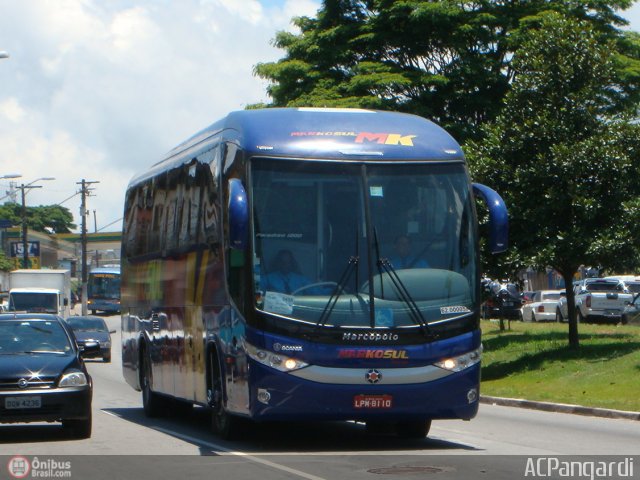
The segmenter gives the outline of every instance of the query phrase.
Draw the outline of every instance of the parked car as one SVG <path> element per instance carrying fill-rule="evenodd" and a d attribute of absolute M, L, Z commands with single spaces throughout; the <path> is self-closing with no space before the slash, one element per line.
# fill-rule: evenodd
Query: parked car
<path fill-rule="evenodd" d="M 73 316 L 66 319 L 67 322 L 73 330 L 78 344 L 81 348 L 85 348 L 91 344 L 97 344 L 100 348 L 93 354 L 84 353 L 84 357 L 87 358 L 101 357 L 104 362 L 111 362 L 111 334 L 115 333 L 115 330 L 109 331 L 105 322 L 102 318 L 93 316 Z"/>
<path fill-rule="evenodd" d="M 60 317 L 48 314 L 0 314 L 0 423 L 45 422 L 62 422 L 63 430 L 76 438 L 87 438 L 91 436 L 92 422 L 91 410 L 92 394 L 92 380 L 88 373 L 71 329 Z"/>
<path fill-rule="evenodd" d="M 522 306 L 522 318 L 524 322 L 549 321 L 555 321 L 558 302 L 565 293 L 563 290 L 544 290 L 534 292 L 533 298 L 531 303 L 527 303 Z"/>
<path fill-rule="evenodd" d="M 617 322 L 621 320 L 623 311 L 633 298 L 633 294 L 625 293 L 624 284 L 617 279 L 589 278 L 575 283 L 574 288 L 577 322 L 601 320 L 612 322 Z M 568 309 L 567 300 L 564 296 L 558 303 L 556 313 L 558 321 L 565 321 L 568 317 Z"/>
<path fill-rule="evenodd" d="M 493 282 L 488 285 L 489 295 L 483 306 L 482 312 L 484 318 L 507 318 L 520 319 L 520 309 L 522 305 L 522 301 L 519 290 L 516 284 L 510 283 L 503 283 Z"/>
<path fill-rule="evenodd" d="M 621 318 L 621 324 L 631 324 L 640 325 L 640 293 L 635 293 L 633 299 L 624 309 Z"/>

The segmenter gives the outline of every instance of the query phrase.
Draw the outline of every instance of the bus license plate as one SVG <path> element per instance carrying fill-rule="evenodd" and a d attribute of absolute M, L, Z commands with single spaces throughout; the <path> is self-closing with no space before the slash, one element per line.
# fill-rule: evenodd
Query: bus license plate
<path fill-rule="evenodd" d="M 9 397 L 5 399 L 5 409 L 32 409 L 41 408 L 41 396 L 26 396 L 24 397 Z"/>
<path fill-rule="evenodd" d="M 392 395 L 356 395 L 354 398 L 354 408 L 362 408 L 381 409 L 392 408 Z"/>

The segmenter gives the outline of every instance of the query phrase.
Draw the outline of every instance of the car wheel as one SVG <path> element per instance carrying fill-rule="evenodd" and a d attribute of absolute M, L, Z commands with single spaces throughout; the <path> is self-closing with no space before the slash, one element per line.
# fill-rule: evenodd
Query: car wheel
<path fill-rule="evenodd" d="M 85 439 L 91 437 L 92 429 L 92 419 L 91 415 L 86 419 L 62 420 L 63 431 L 67 433 L 70 437 L 78 439 Z"/>
<path fill-rule="evenodd" d="M 424 438 L 428 435 L 432 421 L 428 420 L 427 421 L 405 422 L 398 422 L 396 425 L 396 432 L 399 437 L 404 438 L 408 438 L 415 439 Z"/>
<path fill-rule="evenodd" d="M 103 362 L 106 363 L 110 363 L 111 361 L 111 352 L 107 353 L 103 356 Z"/>
<path fill-rule="evenodd" d="M 562 323 L 563 321 L 563 317 L 560 309 L 558 307 L 556 310 L 556 317 L 555 319 L 557 323 Z"/>
<path fill-rule="evenodd" d="M 95 309 L 91 309 L 91 314 L 94 315 L 96 314 L 96 310 Z"/>

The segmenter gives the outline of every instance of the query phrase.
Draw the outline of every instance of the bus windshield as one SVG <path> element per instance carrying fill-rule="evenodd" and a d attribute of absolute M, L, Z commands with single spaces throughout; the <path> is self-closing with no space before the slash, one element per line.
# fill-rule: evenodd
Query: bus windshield
<path fill-rule="evenodd" d="M 252 205 L 254 218 L 253 243 L 253 267 L 257 309 L 288 321 L 297 321 L 329 326 L 383 328 L 404 327 L 450 319 L 471 313 L 476 299 L 475 283 L 477 272 L 476 237 L 474 213 L 466 169 L 462 163 L 367 164 L 254 159 L 252 163 Z"/>
<path fill-rule="evenodd" d="M 113 299 L 120 299 L 120 287 L 121 283 L 120 278 L 120 274 L 114 273 L 98 273 L 90 272 L 88 283 L 88 294 L 90 298 Z"/>

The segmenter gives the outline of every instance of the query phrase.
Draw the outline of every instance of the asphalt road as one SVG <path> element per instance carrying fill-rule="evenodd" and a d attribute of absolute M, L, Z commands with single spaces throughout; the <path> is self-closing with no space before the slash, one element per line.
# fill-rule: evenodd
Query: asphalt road
<path fill-rule="evenodd" d="M 110 364 L 89 360 L 87 364 L 94 381 L 93 434 L 89 440 L 70 440 L 63 437 L 60 426 L 55 424 L 0 425 L 0 456 L 23 455 L 28 458 L 73 458 L 72 478 L 164 478 L 188 476 L 195 478 L 271 479 L 288 478 L 324 479 L 401 478 L 438 474 L 437 478 L 467 478 L 471 475 L 481 475 L 487 478 L 523 478 L 530 457 L 584 456 L 587 460 L 595 455 L 618 455 L 618 460 L 640 453 L 640 423 L 636 421 L 605 419 L 481 404 L 478 417 L 471 421 L 438 421 L 433 423 L 429 438 L 422 440 L 402 440 L 392 437 L 366 435 L 363 425 L 353 423 L 309 424 L 268 424 L 255 426 L 244 441 L 224 442 L 210 432 L 208 414 L 199 408 L 186 418 L 147 419 L 142 411 L 140 394 L 129 387 L 122 378 L 120 355 L 120 318 L 105 317 L 110 327 L 119 330 L 113 337 L 113 360 Z M 640 457 L 635 457 L 635 478 L 640 478 Z M 6 470 L 0 464 L 0 478 L 6 478 Z"/>

